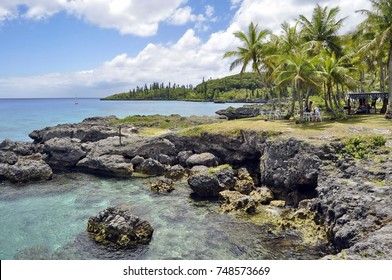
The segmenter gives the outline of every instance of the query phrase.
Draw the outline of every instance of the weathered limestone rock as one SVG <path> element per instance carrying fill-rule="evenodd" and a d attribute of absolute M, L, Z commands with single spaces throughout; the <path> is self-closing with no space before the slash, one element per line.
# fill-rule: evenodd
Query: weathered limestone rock
<path fill-rule="evenodd" d="M 146 221 L 144 221 L 130 213 L 130 210 L 113 207 L 110 207 L 100 212 L 97 216 L 90 217 L 88 221 L 87 230 L 95 241 L 106 245 L 110 245 L 119 248 L 131 248 L 138 244 L 148 244 L 151 240 L 153 233 L 153 227 Z"/>
<path fill-rule="evenodd" d="M 46 161 L 52 166 L 59 168 L 65 168 L 74 167 L 82 158 L 86 156 L 86 152 L 82 148 L 80 140 L 73 138 L 66 137 L 64 138 L 52 138 L 45 143 L 44 147 L 44 151 L 47 155 Z"/>
<path fill-rule="evenodd" d="M 20 156 L 17 161 L 13 164 L 8 164 L 0 163 L 0 177 L 4 177 L 5 179 L 15 183 L 27 182 L 32 181 L 45 181 L 51 179 L 53 174 L 52 170 L 49 165 L 44 162 L 40 154 L 36 154 L 29 156 Z"/>
<path fill-rule="evenodd" d="M 173 181 L 167 178 L 161 178 L 156 181 L 151 183 L 151 190 L 155 192 L 164 193 L 169 193 L 176 189 L 174 187 L 173 185 Z"/>
<path fill-rule="evenodd" d="M 255 185 L 253 180 L 246 168 L 240 168 L 237 172 L 237 177 L 235 183 L 234 190 L 244 194 L 249 194 L 255 189 Z"/>
<path fill-rule="evenodd" d="M 179 164 L 183 166 L 186 166 L 186 162 L 188 158 L 194 154 L 192 151 L 180 151 L 177 156 L 178 160 L 179 160 Z"/>
<path fill-rule="evenodd" d="M 219 165 L 218 164 L 217 158 L 213 154 L 209 153 L 203 153 L 199 154 L 195 154 L 189 157 L 186 161 L 186 165 L 191 168 L 192 167 L 197 165 L 201 165 L 209 167 L 215 166 Z"/>
<path fill-rule="evenodd" d="M 313 147 L 294 138 L 284 140 L 275 140 L 265 145 L 264 153 L 261 158 L 260 162 L 261 182 L 270 188 L 277 197 L 285 200 L 290 204 L 296 206 L 300 200 L 314 197 L 318 181 L 318 176 L 321 163 L 320 159 L 313 151 Z"/>
<path fill-rule="evenodd" d="M 226 190 L 219 193 L 219 197 L 225 202 L 221 205 L 221 211 L 224 212 L 239 211 L 243 211 L 247 213 L 255 213 L 257 208 L 257 202 L 255 202 L 251 196 L 242 194 L 236 191 L 232 191 Z"/>
<path fill-rule="evenodd" d="M 118 177 L 130 177 L 133 172 L 133 167 L 132 163 L 121 155 L 103 155 L 96 157 L 87 157 L 81 160 L 77 163 L 77 167 L 83 170 L 104 175 L 110 175 Z"/>
<path fill-rule="evenodd" d="M 256 201 L 261 204 L 267 204 L 271 201 L 273 200 L 274 196 L 271 190 L 266 187 L 260 187 L 262 188 L 258 188 L 252 191 L 251 191 L 249 195 Z"/>
<path fill-rule="evenodd" d="M 281 208 L 285 207 L 286 203 L 284 200 L 272 200 L 269 205 L 273 207 L 277 207 Z"/>

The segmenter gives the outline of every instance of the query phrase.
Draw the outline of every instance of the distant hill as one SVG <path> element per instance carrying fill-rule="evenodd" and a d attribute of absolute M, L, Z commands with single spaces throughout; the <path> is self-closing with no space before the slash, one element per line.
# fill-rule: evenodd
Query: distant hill
<path fill-rule="evenodd" d="M 139 86 L 127 92 L 115 94 L 102 99 L 105 100 L 197 100 L 214 101 L 241 100 L 259 98 L 265 95 L 265 89 L 263 84 L 261 78 L 252 73 L 245 73 L 241 75 L 239 74 L 223 77 L 225 78 L 204 80 L 194 88 L 193 85 L 181 85 L 174 83 L 163 84 L 155 82 L 149 85 Z"/>

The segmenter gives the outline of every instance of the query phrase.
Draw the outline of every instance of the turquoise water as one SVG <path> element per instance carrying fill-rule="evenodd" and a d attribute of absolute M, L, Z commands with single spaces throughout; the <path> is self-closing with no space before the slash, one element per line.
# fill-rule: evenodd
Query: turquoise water
<path fill-rule="evenodd" d="M 278 236 L 270 234 L 267 228 L 250 223 L 230 214 L 219 214 L 217 202 L 196 201 L 190 198 L 190 189 L 185 184 L 178 186 L 176 190 L 169 194 L 158 194 L 151 192 L 145 179 L 122 180 L 96 177 L 84 174 L 60 174 L 55 177 L 53 181 L 25 186 L 17 186 L 4 183 L 0 184 L 1 191 L 0 196 L 0 259 L 313 259 L 321 257 L 324 253 L 321 248 L 303 246 L 300 238 L 293 233 L 288 233 Z M 88 218 L 106 207 L 116 205 L 129 205 L 133 213 L 151 223 L 155 230 L 151 243 L 131 250 L 114 250 L 95 243 L 89 239 L 86 230 Z"/>
<path fill-rule="evenodd" d="M 159 101 L 101 101 L 97 99 L 0 99 L 0 141 L 7 138 L 16 141 L 30 141 L 28 134 L 33 130 L 64 123 L 74 123 L 79 122 L 88 117 L 114 115 L 118 117 L 124 117 L 130 115 L 145 115 L 160 114 L 164 115 L 177 114 L 184 116 L 199 115 L 214 115 L 216 111 L 230 106 L 237 107 L 244 105 L 240 103 L 219 104 L 208 102 Z"/>

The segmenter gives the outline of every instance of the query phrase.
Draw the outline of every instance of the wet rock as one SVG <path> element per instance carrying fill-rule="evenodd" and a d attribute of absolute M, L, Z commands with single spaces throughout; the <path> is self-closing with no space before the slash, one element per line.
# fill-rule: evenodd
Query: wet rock
<path fill-rule="evenodd" d="M 141 220 L 140 218 L 135 216 L 127 209 L 123 209 L 115 207 L 109 207 L 93 217 L 90 217 L 88 221 L 87 230 L 92 238 L 96 241 L 103 244 L 121 248 L 131 248 L 138 244 L 148 244 L 151 240 L 154 231 L 149 222 Z"/>
<path fill-rule="evenodd" d="M 105 175 L 109 175 L 119 177 L 130 177 L 133 172 L 133 166 L 131 162 L 127 159 L 120 155 L 103 155 L 96 157 L 87 157 L 81 160 L 77 163 L 77 167 L 82 170 L 94 173 Z"/>
<path fill-rule="evenodd" d="M 196 165 L 201 165 L 209 167 L 216 166 L 218 165 L 218 163 L 217 159 L 213 154 L 209 153 L 203 153 L 199 154 L 194 154 L 189 157 L 186 161 L 186 165 L 191 168 L 192 167 Z"/>
<path fill-rule="evenodd" d="M 240 193 L 236 191 L 232 191 L 226 190 L 219 193 L 219 198 L 225 202 L 221 205 L 221 212 L 242 211 L 251 214 L 251 213 L 255 213 L 257 208 L 257 202 L 255 202 L 251 196 L 245 195 Z"/>
<path fill-rule="evenodd" d="M 167 193 L 171 192 L 175 189 L 173 185 L 173 181 L 171 179 L 165 178 L 160 178 L 160 179 L 156 181 L 151 183 L 151 190 L 155 192 L 163 193 Z"/>

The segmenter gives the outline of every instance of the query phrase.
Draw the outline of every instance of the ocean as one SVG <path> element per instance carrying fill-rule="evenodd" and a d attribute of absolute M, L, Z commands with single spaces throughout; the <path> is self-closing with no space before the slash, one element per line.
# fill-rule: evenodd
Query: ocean
<path fill-rule="evenodd" d="M 272 234 L 269 225 L 258 225 L 251 222 L 245 217 L 231 214 L 223 214 L 219 212 L 219 203 L 215 201 L 196 201 L 190 197 L 191 191 L 186 182 L 169 194 L 157 194 L 150 191 L 148 179 L 133 178 L 129 179 L 107 178 L 78 173 L 58 173 L 51 181 L 13 185 L 7 182 L 0 182 L 0 260 L 23 259 L 161 259 L 205 259 L 317 259 L 326 254 L 323 248 L 305 244 L 296 232 L 284 232 L 280 234 Z M 79 122 L 87 117 L 113 115 L 124 117 L 128 115 L 146 114 L 212 115 L 215 111 L 230 106 L 241 106 L 241 104 L 224 104 L 165 101 L 144 101 L 126 102 L 100 101 L 96 99 L 26 99 L 20 100 L 0 99 L 0 140 L 6 138 L 23 141 L 29 141 L 28 135 L 32 130 L 63 123 Z M 149 245 L 141 246 L 133 250 L 114 250 L 95 243 L 89 237 L 86 231 L 88 219 L 107 207 L 124 204 L 130 205 L 133 213 L 151 223 L 154 228 L 153 239 Z"/>
<path fill-rule="evenodd" d="M 208 102 L 163 101 L 102 101 L 98 99 L 0 99 L 0 141 L 7 138 L 16 141 L 31 141 L 28 135 L 33 130 L 64 123 L 74 123 L 79 122 L 88 117 L 114 115 L 121 118 L 131 115 L 147 115 L 160 114 L 165 115 L 178 114 L 184 116 L 196 115 L 201 116 L 205 115 L 210 116 L 214 115 L 217 110 L 224 109 L 230 106 L 235 107 L 243 106 L 243 103 L 224 103 L 224 104 Z"/>

